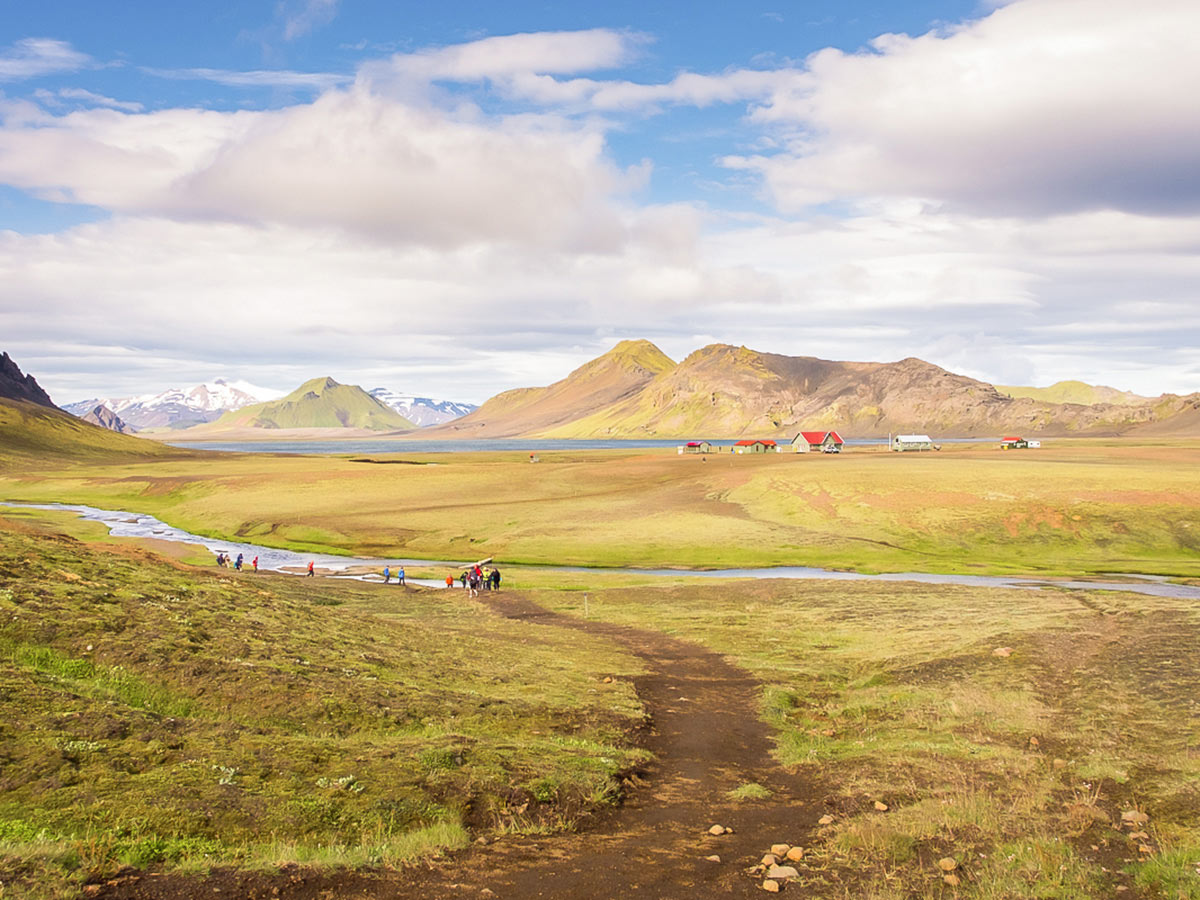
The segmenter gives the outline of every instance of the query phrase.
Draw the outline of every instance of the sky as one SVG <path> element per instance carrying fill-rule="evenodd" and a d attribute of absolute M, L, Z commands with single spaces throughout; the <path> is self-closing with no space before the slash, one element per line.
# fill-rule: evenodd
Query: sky
<path fill-rule="evenodd" d="M 0 18 L 0 345 L 59 402 L 144 394 L 222 377 L 286 391 L 313 377 L 475 403 L 506 389 L 551 383 L 623 339 L 648 339 L 677 361 L 711 342 L 823 359 L 891 361 L 913 356 L 992 383 L 1044 385 L 1072 378 L 1152 395 L 1200 391 L 1200 60 L 1200 4 L 1190 0 L 843 0 L 529 3 L 504 0 L 260 0 L 192 2 L 58 0 L 9 6 Z"/>

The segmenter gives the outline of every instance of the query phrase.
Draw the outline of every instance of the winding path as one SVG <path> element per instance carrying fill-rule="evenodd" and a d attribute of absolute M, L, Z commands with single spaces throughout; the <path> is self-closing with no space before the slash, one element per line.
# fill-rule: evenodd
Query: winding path
<path fill-rule="evenodd" d="M 803 844 L 821 811 L 812 787 L 780 767 L 771 756 L 767 728 L 759 718 L 760 686 L 749 674 L 702 647 L 655 632 L 578 619 L 549 612 L 518 595 L 505 592 L 486 599 L 500 615 L 609 637 L 643 660 L 647 671 L 633 681 L 652 723 L 642 743 L 654 756 L 621 806 L 596 817 L 580 832 L 540 838 L 507 836 L 430 865 L 391 873 L 314 873 L 297 867 L 263 874 L 221 870 L 206 877 L 128 874 L 91 890 L 88 895 L 113 900 L 178 900 L 203 896 L 297 900 L 368 898 L 375 900 L 435 900 L 483 897 L 511 900 L 558 898 L 577 900 L 669 900 L 702 897 L 758 897 L 760 880 L 747 873 L 774 842 Z M 769 787 L 773 794 L 766 800 L 738 803 L 727 798 L 727 792 L 751 781 Z M 734 829 L 732 833 L 713 837 L 706 830 L 716 822 Z"/>

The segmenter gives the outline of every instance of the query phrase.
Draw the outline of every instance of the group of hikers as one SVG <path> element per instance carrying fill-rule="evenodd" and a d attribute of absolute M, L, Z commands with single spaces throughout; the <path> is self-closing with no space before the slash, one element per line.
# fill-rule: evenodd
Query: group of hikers
<path fill-rule="evenodd" d="M 464 569 L 459 578 L 464 590 L 469 590 L 472 597 L 477 596 L 480 590 L 499 591 L 501 576 L 499 570 L 493 566 L 486 574 L 479 564 Z M 446 587 L 449 588 L 453 586 L 455 579 L 449 574 L 446 578 Z"/>
<path fill-rule="evenodd" d="M 235 560 L 228 554 L 223 551 L 217 554 L 216 561 L 218 566 L 224 568 L 231 567 L 237 571 L 242 571 L 244 567 L 244 554 L 239 552 Z M 258 572 L 258 556 L 255 556 L 251 562 L 251 567 L 254 572 Z"/>
<path fill-rule="evenodd" d="M 499 591 L 502 574 L 493 566 L 486 573 L 478 563 L 465 569 L 458 578 L 464 590 L 469 590 L 472 597 L 477 596 L 480 590 Z M 217 554 L 217 565 L 224 568 L 230 567 L 241 572 L 244 567 L 244 555 L 238 552 L 236 560 L 223 551 Z M 393 570 L 390 564 L 383 567 L 382 574 L 385 585 L 390 583 L 393 577 L 399 585 L 406 586 L 406 574 L 403 566 L 398 566 Z M 309 561 L 304 575 L 311 577 L 315 575 L 314 562 Z M 452 587 L 456 579 L 453 575 L 446 575 L 446 588 Z M 253 571 L 258 572 L 259 559 L 256 555 L 250 564 Z"/>

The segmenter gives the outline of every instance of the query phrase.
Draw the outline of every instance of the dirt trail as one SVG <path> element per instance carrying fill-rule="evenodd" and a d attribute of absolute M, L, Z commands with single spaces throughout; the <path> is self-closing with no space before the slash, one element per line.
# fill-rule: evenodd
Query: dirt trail
<path fill-rule="evenodd" d="M 500 615 L 610 637 L 644 660 L 647 671 L 633 682 L 652 720 L 644 744 L 654 757 L 620 807 L 602 814 L 577 833 L 545 837 L 505 837 L 427 866 L 391 873 L 314 873 L 297 867 L 263 875 L 222 870 L 204 878 L 129 874 L 90 890 L 89 896 L 126 900 L 172 900 L 209 895 L 290 900 L 370 898 L 395 900 L 488 897 L 510 900 L 569 897 L 573 900 L 668 900 L 711 896 L 758 897 L 761 879 L 746 873 L 775 842 L 804 844 L 822 809 L 810 786 L 782 769 L 771 757 L 767 726 L 758 718 L 760 683 L 710 650 L 659 633 L 581 620 L 548 612 L 517 595 L 505 593 L 487 599 Z M 770 799 L 737 803 L 726 796 L 727 791 L 751 782 L 770 788 Z M 729 826 L 734 833 L 716 837 L 706 832 L 713 823 Z"/>

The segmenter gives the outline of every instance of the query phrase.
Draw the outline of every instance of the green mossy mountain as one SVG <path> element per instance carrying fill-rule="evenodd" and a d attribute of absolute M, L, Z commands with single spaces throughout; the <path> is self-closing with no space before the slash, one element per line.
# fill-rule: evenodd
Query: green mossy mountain
<path fill-rule="evenodd" d="M 307 428 L 360 429 L 375 431 L 408 431 L 417 428 L 414 424 L 357 386 L 340 384 L 328 376 L 307 381 L 293 392 L 278 400 L 256 404 L 226 413 L 212 423 L 187 430 L 191 432 L 210 432 L 244 428 L 267 429 L 303 429 Z"/>
<path fill-rule="evenodd" d="M 1069 403 L 1085 405 L 1107 404 L 1136 406 L 1148 403 L 1152 399 L 1134 393 L 1100 385 L 1092 385 L 1078 380 L 1064 380 L 1046 387 L 996 385 L 997 390 L 1006 396 L 1013 398 L 1026 398 L 1055 403 Z"/>

